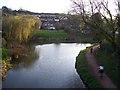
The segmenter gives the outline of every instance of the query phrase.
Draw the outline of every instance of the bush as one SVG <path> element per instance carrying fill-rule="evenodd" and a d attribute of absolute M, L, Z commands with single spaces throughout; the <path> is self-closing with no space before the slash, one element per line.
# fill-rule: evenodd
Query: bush
<path fill-rule="evenodd" d="M 67 25 L 64 29 L 65 32 L 70 33 L 72 31 L 70 27 L 68 26 Z"/>
<path fill-rule="evenodd" d="M 103 43 L 102 45 L 103 49 L 104 49 L 109 52 L 113 52 L 113 48 L 112 44 L 108 43 Z"/>
<path fill-rule="evenodd" d="M 5 58 L 8 54 L 8 49 L 4 47 L 2 49 L 2 58 Z"/>

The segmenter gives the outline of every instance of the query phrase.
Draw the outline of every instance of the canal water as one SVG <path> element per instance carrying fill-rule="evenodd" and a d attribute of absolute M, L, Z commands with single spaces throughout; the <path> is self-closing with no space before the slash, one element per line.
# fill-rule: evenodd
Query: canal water
<path fill-rule="evenodd" d="M 21 60 L 21 62 L 15 64 L 12 70 L 11 68 L 7 73 L 6 79 L 4 80 L 2 84 L 3 88 L 85 88 L 85 86 L 80 78 L 77 73 L 75 68 L 75 64 L 76 58 L 80 51 L 81 50 L 85 49 L 86 47 L 90 46 L 90 44 L 86 44 L 70 43 L 66 43 L 54 44 L 54 43 L 52 44 L 36 45 L 34 50 L 33 53 L 36 53 L 38 57 L 33 59 L 30 58 L 25 60 L 26 59 Z"/>

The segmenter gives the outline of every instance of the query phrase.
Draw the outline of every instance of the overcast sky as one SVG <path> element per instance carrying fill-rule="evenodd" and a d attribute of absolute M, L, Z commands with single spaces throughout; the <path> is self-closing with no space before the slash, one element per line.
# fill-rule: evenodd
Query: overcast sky
<path fill-rule="evenodd" d="M 0 8 L 3 6 L 8 6 L 6 7 L 10 8 L 14 10 L 17 10 L 21 8 L 22 9 L 35 12 L 44 13 L 67 13 L 70 9 L 70 7 L 72 4 L 71 0 L 0 0 Z M 115 0 L 108 0 L 109 2 L 109 7 L 111 10 L 113 14 L 115 11 L 113 3 L 111 3 Z M 87 1 L 89 0 L 85 0 L 83 1 Z"/>
<path fill-rule="evenodd" d="M 14 10 L 17 10 L 21 8 L 27 10 L 35 12 L 39 12 L 42 13 L 40 12 L 49 13 L 68 13 L 66 12 L 70 9 L 71 1 L 69 0 L 0 0 L 0 8 L 3 6 L 8 6 L 6 7 L 10 8 Z"/>

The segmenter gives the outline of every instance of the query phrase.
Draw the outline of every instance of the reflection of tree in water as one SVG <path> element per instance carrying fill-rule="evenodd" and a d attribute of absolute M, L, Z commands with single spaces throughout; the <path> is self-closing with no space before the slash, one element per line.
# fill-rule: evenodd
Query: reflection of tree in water
<path fill-rule="evenodd" d="M 35 47 L 33 46 L 27 46 L 25 49 L 26 54 L 27 56 L 14 61 L 15 62 L 12 62 L 14 66 L 14 70 L 17 70 L 23 68 L 27 68 L 27 69 L 32 67 L 33 65 L 34 67 L 34 63 L 38 60 L 38 55 L 36 51 L 35 52 Z"/>
<path fill-rule="evenodd" d="M 60 43 L 56 43 L 53 45 L 57 48 L 60 47 Z"/>

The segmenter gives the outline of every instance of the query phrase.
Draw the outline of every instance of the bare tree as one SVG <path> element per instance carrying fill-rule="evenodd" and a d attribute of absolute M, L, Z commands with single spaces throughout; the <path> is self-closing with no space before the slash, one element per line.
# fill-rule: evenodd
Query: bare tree
<path fill-rule="evenodd" d="M 85 23 L 90 27 L 92 27 L 92 29 L 98 31 L 99 33 L 100 34 L 113 45 L 115 51 L 116 47 L 116 42 L 115 38 L 116 26 L 117 20 L 115 14 L 110 11 L 109 5 L 109 1 L 105 0 L 72 0 L 73 4 L 72 10 L 73 12 L 81 15 L 84 22 Z M 120 8 L 119 4 L 120 4 L 119 2 L 118 4 L 119 10 Z"/>
<path fill-rule="evenodd" d="M 118 0 L 116 0 L 116 4 L 118 8 L 118 12 L 120 15 L 120 1 Z"/>
<path fill-rule="evenodd" d="M 118 56 L 120 55 L 120 1 L 118 0 L 116 2 L 116 4 L 118 7 L 117 11 L 118 9 L 117 19 L 117 41 L 116 39 L 117 43 L 117 51 L 119 55 Z"/>

